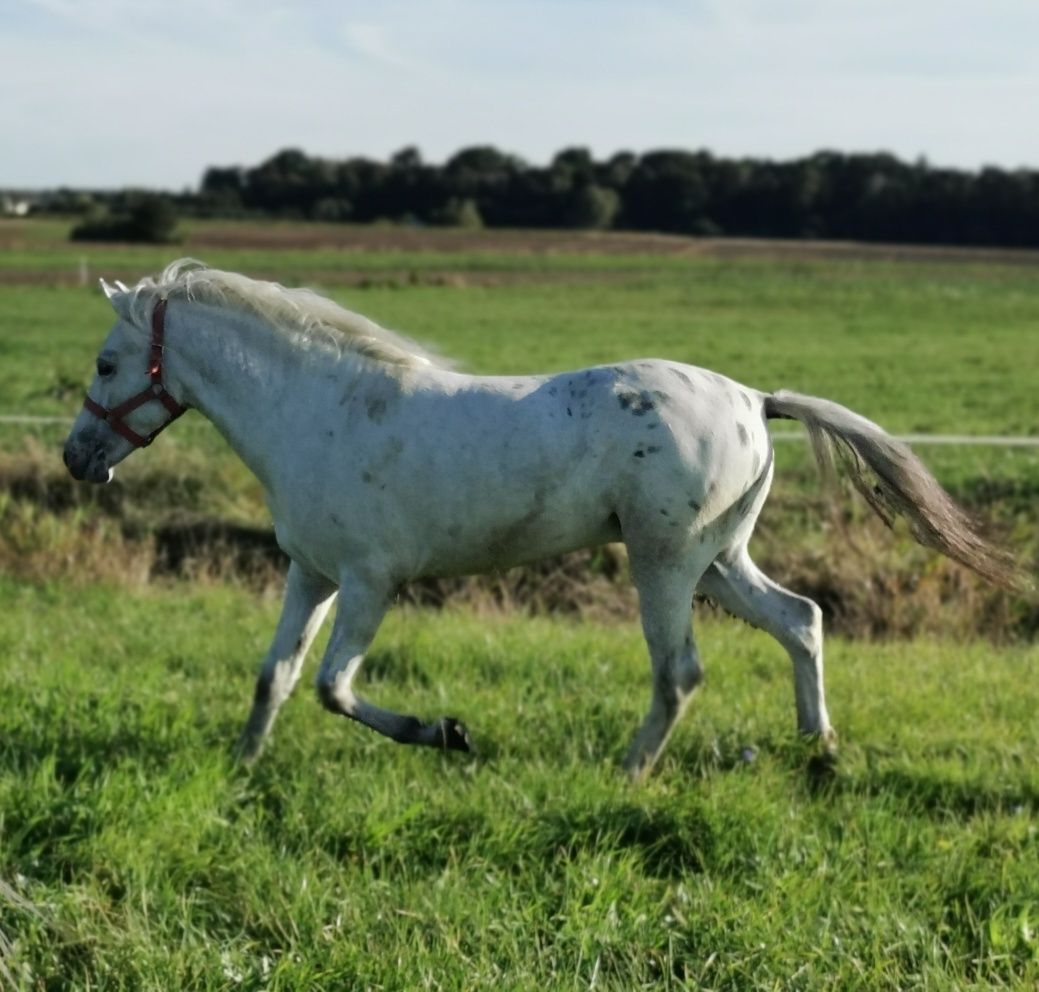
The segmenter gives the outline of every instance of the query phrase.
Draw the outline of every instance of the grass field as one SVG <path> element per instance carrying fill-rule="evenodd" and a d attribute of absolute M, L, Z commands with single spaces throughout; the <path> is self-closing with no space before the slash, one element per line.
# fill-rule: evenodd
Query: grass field
<path fill-rule="evenodd" d="M 115 485 L 92 491 L 67 481 L 57 457 L 64 427 L 0 426 L 0 755 L 0 904 L 10 984 L 29 989 L 908 989 L 1033 988 L 1039 986 L 1039 659 L 1035 602 L 995 595 L 853 514 L 855 547 L 837 534 L 804 447 L 779 445 L 777 483 L 755 548 L 778 577 L 824 601 L 831 627 L 881 635 L 928 630 L 942 636 L 876 643 L 830 638 L 828 653 L 829 706 L 843 741 L 838 777 L 814 782 L 795 734 L 790 667 L 772 641 L 738 624 L 708 617 L 699 626 L 709 681 L 648 786 L 631 790 L 616 769 L 648 698 L 648 667 L 634 622 L 582 623 L 466 609 L 394 612 L 365 668 L 369 692 L 385 704 L 427 715 L 456 712 L 472 728 L 480 752 L 473 761 L 402 749 L 324 714 L 307 688 L 285 708 L 272 747 L 250 774 L 228 760 L 278 608 L 233 570 L 193 583 L 157 576 L 156 528 L 182 519 L 266 525 L 260 491 L 209 427 L 192 415 L 121 467 Z M 304 225 L 189 225 L 177 249 L 68 246 L 63 222 L 0 224 L 0 413 L 72 414 L 112 314 L 96 289 L 77 285 L 83 259 L 89 275 L 134 280 L 182 253 L 291 284 L 319 285 L 344 304 L 427 342 L 475 372 L 534 372 L 654 354 L 705 365 L 762 388 L 790 387 L 838 399 L 896 431 L 1039 435 L 1039 288 L 1033 256 L 884 253 L 707 245 L 686 239 L 404 232 Z M 920 453 L 954 494 L 992 522 L 1026 561 L 1036 561 L 1039 452 L 926 446 Z"/>
<path fill-rule="evenodd" d="M 274 621 L 274 608 L 236 590 L 29 587 L 0 583 L 3 711 L 0 717 L 1 872 L 37 910 L 0 910 L 26 988 L 245 989 L 906 989 L 1029 988 L 1039 981 L 1039 734 L 1039 654 L 1034 647 L 1003 650 L 923 641 L 870 647 L 832 642 L 829 658 L 831 708 L 844 738 L 844 764 L 837 779 L 813 788 L 794 734 L 791 681 L 786 661 L 767 639 L 729 623 L 706 623 L 699 633 L 709 674 L 707 686 L 673 740 L 657 777 L 637 791 L 623 783 L 615 766 L 648 696 L 646 665 L 635 629 L 453 614 L 397 613 L 381 633 L 368 664 L 369 691 L 391 706 L 465 716 L 481 749 L 475 760 L 404 749 L 323 713 L 308 689 L 288 703 L 271 746 L 250 775 L 234 770 L 226 758 L 250 697 L 254 662 Z"/>

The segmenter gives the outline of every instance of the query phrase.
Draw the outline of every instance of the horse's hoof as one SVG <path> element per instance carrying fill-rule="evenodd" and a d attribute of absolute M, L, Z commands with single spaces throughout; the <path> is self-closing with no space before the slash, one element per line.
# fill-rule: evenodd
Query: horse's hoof
<path fill-rule="evenodd" d="M 456 750 L 466 752 L 472 752 L 472 739 L 465 725 L 455 717 L 443 717 L 440 722 L 440 729 L 441 745 L 444 750 Z"/>

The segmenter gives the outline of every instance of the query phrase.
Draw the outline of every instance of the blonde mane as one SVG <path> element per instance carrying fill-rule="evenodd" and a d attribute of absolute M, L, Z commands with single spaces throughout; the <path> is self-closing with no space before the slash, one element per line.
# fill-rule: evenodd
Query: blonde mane
<path fill-rule="evenodd" d="M 132 288 L 131 314 L 136 325 L 146 329 L 151 302 L 156 295 L 244 311 L 261 319 L 284 335 L 294 337 L 304 346 L 318 342 L 374 360 L 401 366 L 426 366 L 439 363 L 418 344 L 340 306 L 331 300 L 305 288 L 287 288 L 277 283 L 252 279 L 242 275 L 211 268 L 196 260 L 186 258 L 171 262 L 156 279 L 145 277 Z"/>

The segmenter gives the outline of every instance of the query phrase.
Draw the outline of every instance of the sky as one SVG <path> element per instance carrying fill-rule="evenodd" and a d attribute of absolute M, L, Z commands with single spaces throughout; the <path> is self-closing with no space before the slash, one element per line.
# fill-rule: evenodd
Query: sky
<path fill-rule="evenodd" d="M 195 188 L 209 165 L 255 165 L 286 146 L 328 158 L 386 157 L 404 146 L 417 146 L 427 161 L 441 162 L 462 147 L 486 143 L 541 164 L 563 147 L 588 146 L 597 157 L 664 148 L 707 149 L 719 155 L 792 159 L 820 149 L 892 152 L 905 159 L 959 167 L 1039 167 L 1039 4 L 1033 0 L 387 0 L 266 3 L 254 0 L 0 0 L 0 188 L 84 187 Z"/>

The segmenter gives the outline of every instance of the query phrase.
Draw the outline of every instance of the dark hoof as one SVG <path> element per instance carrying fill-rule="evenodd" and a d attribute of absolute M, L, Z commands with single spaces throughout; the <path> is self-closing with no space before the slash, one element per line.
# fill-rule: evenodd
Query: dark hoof
<path fill-rule="evenodd" d="M 472 752 L 472 742 L 469 732 L 463 723 L 456 718 L 450 717 L 445 717 L 440 720 L 439 726 L 441 747 L 445 750 L 454 750 L 468 752 Z"/>

